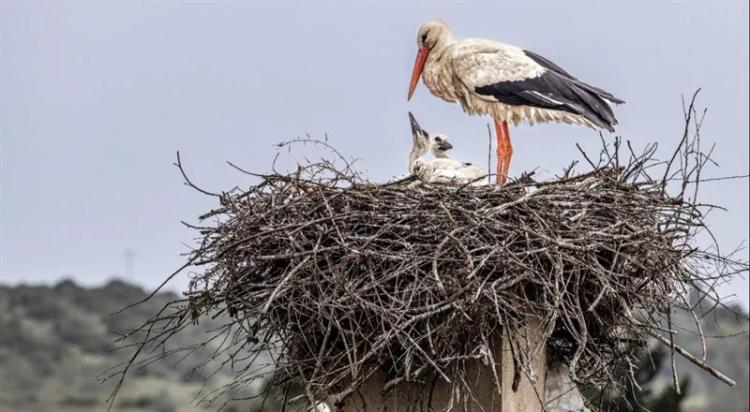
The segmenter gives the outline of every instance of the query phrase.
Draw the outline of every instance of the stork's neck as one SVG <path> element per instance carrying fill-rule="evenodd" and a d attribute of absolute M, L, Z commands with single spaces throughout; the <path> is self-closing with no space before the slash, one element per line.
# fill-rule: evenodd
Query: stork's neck
<path fill-rule="evenodd" d="M 437 44 L 429 54 L 425 63 L 423 73 L 423 79 L 425 86 L 429 89 L 431 93 L 446 101 L 453 102 L 459 98 L 458 91 L 455 84 L 453 65 L 450 58 L 456 42 L 451 38 Z"/>
<path fill-rule="evenodd" d="M 449 159 L 449 157 L 444 151 L 434 150 L 432 152 L 435 158 L 444 159 Z"/>
<path fill-rule="evenodd" d="M 416 160 L 426 153 L 425 149 L 420 147 L 417 145 L 413 145 L 411 151 L 409 155 L 408 169 L 410 173 L 413 173 L 413 167 Z"/>

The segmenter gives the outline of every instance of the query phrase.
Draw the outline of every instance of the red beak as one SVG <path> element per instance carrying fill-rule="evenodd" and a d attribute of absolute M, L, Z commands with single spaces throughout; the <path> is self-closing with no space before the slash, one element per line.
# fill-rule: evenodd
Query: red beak
<path fill-rule="evenodd" d="M 407 102 L 411 98 L 416 87 L 422 72 L 424 64 L 429 53 L 429 49 L 425 46 L 421 46 L 418 51 L 412 75 L 408 93 Z"/>

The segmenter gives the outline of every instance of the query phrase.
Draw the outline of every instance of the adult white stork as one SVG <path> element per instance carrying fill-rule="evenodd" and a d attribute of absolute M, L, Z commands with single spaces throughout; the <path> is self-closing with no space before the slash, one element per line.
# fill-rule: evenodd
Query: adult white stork
<path fill-rule="evenodd" d="M 411 79 L 407 101 L 411 98 L 421 75 L 431 93 L 447 101 L 460 103 L 464 111 L 473 114 L 490 115 L 494 119 L 497 141 L 497 182 L 503 185 L 507 180 L 512 150 L 508 122 L 516 125 L 525 121 L 529 123 L 557 121 L 613 131 L 617 121 L 607 101 L 618 104 L 624 102 L 606 91 L 582 82 L 549 60 L 533 52 L 514 46 L 483 39 L 454 40 L 447 24 L 440 20 L 430 20 L 418 30 L 417 43 L 419 48 Z"/>

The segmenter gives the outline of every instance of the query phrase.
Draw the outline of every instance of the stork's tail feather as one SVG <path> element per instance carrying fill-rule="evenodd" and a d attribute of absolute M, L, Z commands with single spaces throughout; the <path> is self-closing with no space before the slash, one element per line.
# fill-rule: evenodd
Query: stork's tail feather
<path fill-rule="evenodd" d="M 625 101 L 616 97 L 612 94 L 600 88 L 581 82 L 580 83 L 581 87 L 595 94 L 601 98 L 615 104 L 622 104 L 626 103 Z"/>
<path fill-rule="evenodd" d="M 621 104 L 625 102 L 615 97 L 610 93 L 598 88 L 579 81 L 575 81 L 572 90 L 578 98 L 585 106 L 582 115 L 601 128 L 614 132 L 614 126 L 618 124 L 617 120 L 610 105 L 606 102 L 609 101 L 615 104 Z"/>

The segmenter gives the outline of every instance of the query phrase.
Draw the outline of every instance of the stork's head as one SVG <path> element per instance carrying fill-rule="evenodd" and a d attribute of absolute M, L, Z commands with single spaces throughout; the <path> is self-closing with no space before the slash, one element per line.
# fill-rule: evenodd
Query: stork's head
<path fill-rule="evenodd" d="M 438 47 L 444 47 L 452 37 L 449 27 L 443 20 L 435 19 L 427 22 L 420 27 L 417 36 L 417 40 L 418 52 L 413 70 L 412 76 L 407 99 L 410 99 L 415 89 L 422 72 L 424 64 L 430 52 Z"/>
<path fill-rule="evenodd" d="M 433 19 L 423 24 L 420 28 L 417 35 L 417 45 L 419 48 L 426 47 L 429 51 L 440 43 L 443 43 L 451 37 L 450 28 L 445 21 L 438 19 Z"/>
<path fill-rule="evenodd" d="M 453 148 L 446 135 L 438 133 L 432 134 L 422 129 L 411 112 L 409 114 L 413 140 L 413 146 L 419 156 L 424 155 L 427 151 L 431 151 L 434 156 L 439 157 L 445 157 L 445 152 Z"/>
<path fill-rule="evenodd" d="M 429 137 L 430 148 L 434 156 L 439 158 L 448 156 L 444 153 L 449 150 L 453 147 L 449 141 L 447 136 L 443 134 L 437 133 L 435 134 L 430 134 Z"/>

